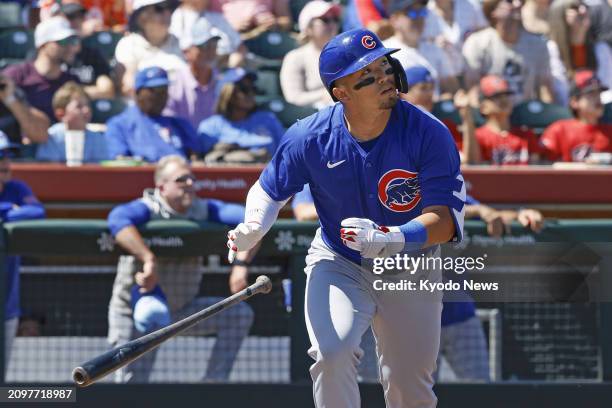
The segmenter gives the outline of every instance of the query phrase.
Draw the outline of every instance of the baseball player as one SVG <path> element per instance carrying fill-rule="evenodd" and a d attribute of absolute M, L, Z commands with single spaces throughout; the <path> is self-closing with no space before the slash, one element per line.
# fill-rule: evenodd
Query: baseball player
<path fill-rule="evenodd" d="M 459 156 L 447 128 L 427 113 L 399 99 L 398 91 L 405 92 L 405 79 L 401 65 L 389 55 L 399 50 L 385 48 L 375 34 L 366 29 L 356 29 L 339 34 L 322 49 L 319 62 L 319 71 L 323 84 L 337 103 L 293 125 L 287 132 L 273 158 L 247 196 L 244 222 L 228 233 L 229 260 L 238 252 L 252 248 L 269 230 L 283 205 L 307 183 L 310 187 L 321 223 L 306 259 L 305 318 L 311 344 L 309 354 L 315 361 L 310 370 L 313 383 L 315 405 L 320 408 L 359 408 L 360 404 L 356 368 L 362 353 L 359 344 L 363 334 L 371 324 L 376 338 L 380 377 L 388 408 L 433 408 L 437 401 L 432 388 L 440 331 L 441 293 L 384 291 L 374 289 L 374 281 L 381 278 L 366 265 L 372 258 L 387 257 L 404 251 L 425 256 L 436 256 L 441 243 L 461 239 L 465 188 L 459 167 Z M 419 271 L 415 276 L 435 282 L 441 281 L 441 271 Z M 411 275 L 406 271 L 396 271 L 383 279 L 394 282 Z"/>

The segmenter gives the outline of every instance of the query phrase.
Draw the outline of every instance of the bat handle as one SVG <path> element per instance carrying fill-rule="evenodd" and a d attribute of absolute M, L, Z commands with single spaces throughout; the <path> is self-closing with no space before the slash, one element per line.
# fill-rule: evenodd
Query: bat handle
<path fill-rule="evenodd" d="M 270 292 L 272 289 L 272 283 L 270 279 L 266 276 L 265 275 L 261 275 L 259 276 L 258 276 L 255 283 L 248 288 L 249 289 L 251 290 L 253 294 L 260 293 L 266 294 Z"/>

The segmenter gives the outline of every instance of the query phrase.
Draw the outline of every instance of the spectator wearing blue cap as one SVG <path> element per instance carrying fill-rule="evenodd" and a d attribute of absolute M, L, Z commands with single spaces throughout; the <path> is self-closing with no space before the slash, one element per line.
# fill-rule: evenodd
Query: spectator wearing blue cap
<path fill-rule="evenodd" d="M 458 110 L 462 122 L 460 126 L 449 119 L 440 120 L 447 126 L 453 137 L 456 145 L 459 151 L 462 163 L 474 163 L 479 162 L 480 158 L 479 146 L 475 139 L 475 125 L 469 102 L 467 95 L 464 91 L 458 90 L 455 95 L 451 107 Z M 430 72 L 425 66 L 417 65 L 405 69 L 408 87 L 408 91 L 404 94 L 400 94 L 400 97 L 412 104 L 419 106 L 428 112 L 433 112 L 434 100 L 435 79 Z"/>
<path fill-rule="evenodd" d="M 217 96 L 216 88 L 217 82 L 216 62 L 217 58 L 217 46 L 221 37 L 219 31 L 205 19 L 201 18 L 195 22 L 189 35 L 182 37 L 180 42 L 187 64 L 178 70 L 169 87 L 168 91 L 169 95 L 168 102 L 164 111 L 165 115 L 182 117 L 188 120 L 195 129 L 201 121 L 213 115 Z"/>
<path fill-rule="evenodd" d="M 4 132 L 0 131 L 0 219 L 4 222 L 43 218 L 45 217 L 45 209 L 25 183 L 11 178 L 10 157 L 18 145 L 12 144 Z M 19 297 L 20 278 L 19 278 L 20 256 L 8 256 L 5 260 L 6 264 L 5 301 L 5 325 L 4 329 L 5 343 L 5 366 L 8 366 L 12 342 L 16 334 L 20 314 Z"/>
<path fill-rule="evenodd" d="M 202 152 L 195 130 L 186 119 L 162 115 L 163 110 L 167 103 L 169 79 L 166 71 L 158 67 L 149 67 L 138 72 L 135 79 L 136 105 L 128 107 L 120 114 L 110 119 L 107 125 L 106 136 L 110 158 L 137 157 L 148 162 L 155 162 L 164 156 L 176 154 L 186 158 L 192 158 Z"/>
<path fill-rule="evenodd" d="M 247 71 L 242 68 L 235 68 L 224 73 L 219 86 L 219 95 L 215 110 L 216 114 L 205 120 L 198 126 L 198 132 L 202 145 L 206 147 L 214 147 L 213 151 L 206 156 L 205 161 L 212 162 L 220 161 L 225 162 L 242 163 L 265 162 L 269 160 L 275 151 L 285 130 L 283 126 L 272 112 L 263 110 L 257 110 L 255 99 L 255 89 L 254 82 L 257 77 L 255 73 Z"/>

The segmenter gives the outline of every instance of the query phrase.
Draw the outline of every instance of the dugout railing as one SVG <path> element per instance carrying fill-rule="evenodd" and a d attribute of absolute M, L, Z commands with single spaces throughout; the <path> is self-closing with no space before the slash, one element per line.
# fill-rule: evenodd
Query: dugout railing
<path fill-rule="evenodd" d="M 499 361 L 497 377 L 503 382 L 544 381 L 552 384 L 607 382 L 612 378 L 612 313 L 608 296 L 612 293 L 609 240 L 612 236 L 612 220 L 566 220 L 548 223 L 542 234 L 534 235 L 517 226 L 503 240 L 490 240 L 481 222 L 466 222 L 467 244 L 458 249 L 461 255 L 485 251 L 502 263 L 491 265 L 491 276 L 502 277 L 510 282 L 525 281 L 525 287 L 551 291 L 547 285 L 559 279 L 558 268 L 570 274 L 574 297 L 563 299 L 553 296 L 545 302 L 530 298 L 522 302 L 486 298 L 478 303 L 481 317 L 496 313 L 495 328 L 485 325 L 490 350 L 499 350 L 501 356 L 491 356 L 491 362 Z M 83 347 L 78 343 L 64 341 L 65 333 L 89 335 L 87 313 L 87 302 L 95 303 L 97 308 L 104 308 L 109 297 L 115 262 L 120 251 L 111 239 L 104 221 L 80 220 L 46 220 L 4 224 L 0 256 L 21 255 L 23 262 L 23 290 L 38 290 L 40 295 L 53 291 L 52 301 L 72 304 L 55 317 L 53 308 L 49 309 L 40 341 L 48 341 L 47 347 L 21 356 L 33 360 L 62 356 L 75 358 L 75 353 L 60 349 Z M 257 257 L 259 270 L 270 274 L 274 283 L 274 293 L 253 302 L 256 318 L 252 331 L 253 338 L 288 338 L 288 342 L 263 342 L 252 353 L 264 351 L 265 359 L 248 357 L 242 366 L 259 380 L 237 376 L 235 382 L 254 382 L 307 384 L 310 361 L 306 353 L 308 342 L 303 319 L 304 257 L 317 225 L 284 220 L 276 223 L 266 238 Z M 224 283 L 227 277 L 224 272 L 214 274 L 219 259 L 225 258 L 225 227 L 217 224 L 175 221 L 150 223 L 142 230 L 159 256 L 202 256 L 209 262 L 203 266 L 210 274 L 203 279 Z M 64 383 L 70 374 L 60 377 L 52 370 L 42 382 L 40 378 L 27 381 L 27 373 L 12 383 L 46 382 Z M 21 306 L 29 313 L 33 295 L 24 293 Z M 97 313 L 99 337 L 103 337 L 105 313 Z M 85 350 L 93 356 L 106 345 L 99 341 Z M 292 282 L 290 296 L 283 292 L 282 281 L 288 279 Z M 96 277 L 80 288 L 77 280 L 87 276 Z M 454 394 L 460 385 L 437 386 Z M 70 322 L 54 328 L 65 316 L 71 316 Z M 4 362 L 4 347 L 0 347 L 0 361 Z M 4 307 L 4 290 L 2 286 L 0 304 Z M 72 265 L 70 260 L 78 258 L 83 260 Z M 286 355 L 278 352 L 283 348 L 287 349 Z M 536 278 L 544 271 L 545 279 Z M 13 367 L 18 356 L 12 355 Z M 277 375 L 279 371 L 286 371 L 285 376 Z M 491 338 L 495 333 L 501 333 L 498 338 Z M 173 382 L 162 378 L 159 382 Z"/>

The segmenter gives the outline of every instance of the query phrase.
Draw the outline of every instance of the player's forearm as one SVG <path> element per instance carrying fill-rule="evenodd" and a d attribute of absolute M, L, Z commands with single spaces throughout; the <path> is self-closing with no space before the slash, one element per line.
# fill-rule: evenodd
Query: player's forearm
<path fill-rule="evenodd" d="M 432 206 L 424 209 L 422 214 L 413 220 L 421 223 L 427 231 L 427 237 L 422 247 L 428 247 L 433 245 L 445 243 L 451 240 L 455 234 L 455 224 L 447 206 Z"/>
<path fill-rule="evenodd" d="M 126 251 L 135 257 L 143 263 L 147 261 L 154 260 L 155 256 L 145 243 L 140 233 L 136 227 L 132 225 L 125 227 L 118 232 L 115 237 L 116 242 Z"/>
<path fill-rule="evenodd" d="M 244 223 L 256 223 L 261 225 L 262 236 L 267 233 L 277 218 L 280 210 L 287 201 L 280 202 L 273 200 L 263 189 L 258 181 L 250 188 L 246 201 L 245 218 Z"/>

